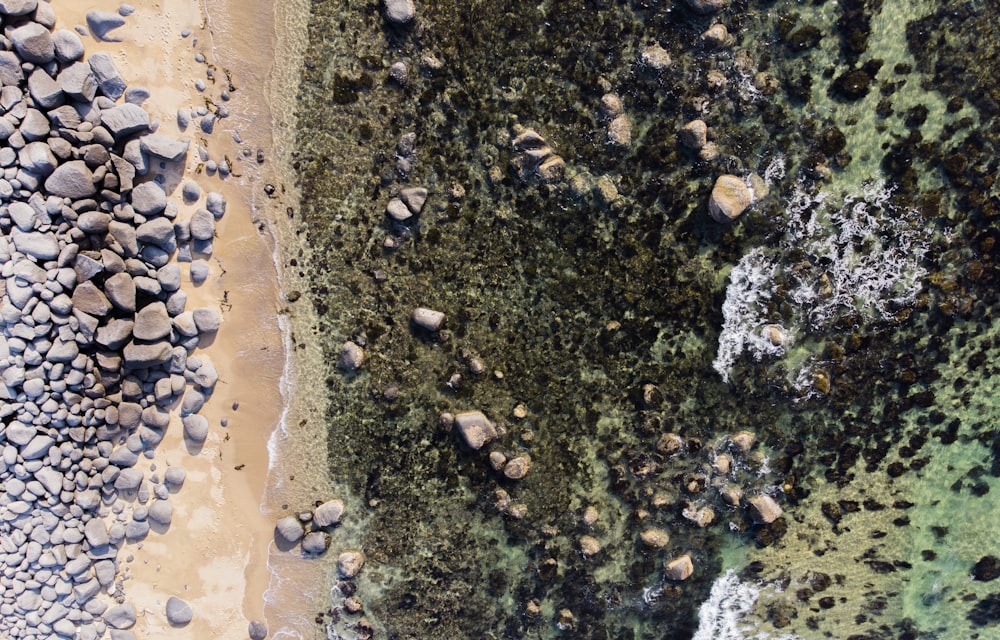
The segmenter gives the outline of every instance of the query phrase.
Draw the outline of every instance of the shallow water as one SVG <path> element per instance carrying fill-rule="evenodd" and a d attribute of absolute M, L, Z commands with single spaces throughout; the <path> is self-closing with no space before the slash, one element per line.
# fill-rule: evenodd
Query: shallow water
<path fill-rule="evenodd" d="M 362 547 L 369 558 L 356 592 L 376 638 L 551 637 L 647 638 L 736 637 L 966 638 L 995 631 L 994 583 L 968 578 L 979 558 L 1000 553 L 993 535 L 998 443 L 993 363 L 997 356 L 995 242 L 998 89 L 990 74 L 976 71 L 998 46 L 996 10 L 989 3 L 877 2 L 736 4 L 713 18 L 693 14 L 681 2 L 420 2 L 416 25 L 389 27 L 370 2 L 314 1 L 311 7 L 291 161 L 302 197 L 284 222 L 282 269 L 303 296 L 291 306 L 292 349 L 305 364 L 296 391 L 317 405 L 301 419 L 326 431 L 330 486 L 348 502 L 350 516 L 333 544 Z M 770 191 L 732 225 L 719 225 L 707 216 L 707 200 L 717 175 L 762 175 Z M 565 179 L 549 183 L 519 174 L 512 140 L 525 128 L 535 129 L 566 163 Z M 439 425 L 440 413 L 480 409 L 504 435 L 477 453 Z M 774 496 L 785 515 L 767 526 L 719 497 L 725 486 Z M 600 98 L 617 92 L 633 125 L 629 148 L 609 146 Z M 331 609 L 317 630 L 331 638 L 365 636 L 357 617 L 338 611 L 349 585 L 331 585 Z M 679 128 L 697 116 L 705 120 L 721 155 L 707 162 L 676 142 Z M 402 224 L 384 214 L 389 199 L 405 186 L 425 186 L 430 195 L 420 215 Z M 488 452 L 531 456 L 531 473 L 516 482 L 491 469 Z M 440 334 L 419 334 L 408 321 L 416 305 L 442 310 L 448 318 Z M 346 340 L 362 345 L 368 359 L 357 374 L 335 367 Z M 695 573 L 682 583 L 664 579 L 663 563 L 689 553 Z M 734 43 L 711 51 L 698 38 L 715 21 L 728 25 Z M 670 55 L 670 67 L 659 73 L 640 62 L 643 50 L 656 42 Z M 727 439 L 742 429 L 756 433 L 756 446 L 744 456 Z M 683 515 L 708 506 L 716 511 L 715 523 L 699 528 Z M 652 527 L 670 533 L 665 548 L 648 547 L 639 536 Z M 401 135 L 417 134 L 412 159 L 396 147 Z M 409 65 L 405 84 L 389 78 L 395 61 Z M 675 433 L 685 446 L 668 454 L 662 436 Z M 733 455 L 731 471 L 712 470 L 723 453 Z M 781 330 L 781 344 L 762 337 L 766 326 Z"/>

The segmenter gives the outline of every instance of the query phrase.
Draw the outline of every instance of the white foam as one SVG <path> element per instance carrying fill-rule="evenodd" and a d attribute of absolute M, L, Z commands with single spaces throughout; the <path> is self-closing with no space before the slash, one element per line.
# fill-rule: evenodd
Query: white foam
<path fill-rule="evenodd" d="M 859 322 L 889 320 L 899 309 L 913 305 L 927 271 L 921 263 L 929 248 L 930 234 L 918 212 L 897 207 L 891 203 L 892 190 L 881 181 L 865 184 L 859 193 L 842 196 L 826 191 L 810 192 L 800 180 L 788 200 L 779 223 L 783 225 L 783 234 L 776 246 L 753 248 L 732 270 L 723 308 L 723 324 L 713 368 L 728 382 L 731 368 L 745 351 L 760 361 L 764 356 L 782 357 L 791 343 L 810 333 L 821 334 L 844 316 L 852 316 Z M 786 338 L 776 344 L 763 332 L 769 323 L 768 304 L 776 293 L 779 280 L 787 289 L 787 309 L 780 328 Z M 785 170 L 783 161 L 775 158 L 764 172 L 766 181 L 779 180 Z M 792 371 L 798 383 L 808 383 L 809 377 Z M 816 353 L 805 359 L 815 361 Z"/>
<path fill-rule="evenodd" d="M 755 585 L 740 581 L 734 571 L 730 570 L 713 582 L 708 599 L 699 608 L 699 626 L 692 640 L 798 640 L 798 636 L 786 634 L 776 638 L 761 631 L 755 631 L 753 622 L 749 619 L 762 590 Z"/>

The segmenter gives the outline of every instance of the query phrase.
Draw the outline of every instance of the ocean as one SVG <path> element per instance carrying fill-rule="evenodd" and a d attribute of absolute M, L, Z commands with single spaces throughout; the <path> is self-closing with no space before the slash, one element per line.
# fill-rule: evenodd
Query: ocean
<path fill-rule="evenodd" d="M 308 495 L 320 488 L 344 499 L 349 511 L 333 545 L 363 549 L 368 561 L 357 580 L 340 580 L 331 569 L 313 589 L 322 602 L 316 638 L 877 639 L 993 638 L 1000 618 L 998 499 L 997 286 L 1000 19 L 996 1 L 875 0 L 730 2 L 717 11 L 697 0 L 417 0 L 414 19 L 397 25 L 374 0 L 315 0 L 300 10 L 301 63 L 286 161 L 294 188 L 280 221 L 278 260 L 287 292 L 292 409 L 280 435 L 288 448 L 321 456 L 323 468 L 278 468 L 281 491 Z M 722 175 L 734 175 L 754 201 L 735 220 L 719 223 L 708 212 L 714 186 Z M 476 450 L 453 416 L 481 411 L 496 433 Z M 422 329 L 411 317 L 418 306 L 445 314 L 440 330 Z M 339 364 L 347 341 L 365 352 L 359 369 Z M 667 567 L 686 557 L 693 571 L 683 580 Z M 752 506 L 763 498 L 781 512 L 773 519 Z M 364 603 L 361 613 L 344 610 L 351 595 Z"/>

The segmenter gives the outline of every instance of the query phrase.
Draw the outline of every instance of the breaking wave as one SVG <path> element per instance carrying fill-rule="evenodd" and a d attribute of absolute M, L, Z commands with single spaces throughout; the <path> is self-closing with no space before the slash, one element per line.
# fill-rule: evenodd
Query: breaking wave
<path fill-rule="evenodd" d="M 797 338 L 808 333 L 819 334 L 844 317 L 852 317 L 857 323 L 889 319 L 916 301 L 926 269 L 921 264 L 929 248 L 930 234 L 917 211 L 897 206 L 891 202 L 892 191 L 882 180 L 865 185 L 861 193 L 841 196 L 825 191 L 809 193 L 801 180 L 789 199 L 782 217 L 783 234 L 774 247 L 757 247 L 746 254 L 732 270 L 723 308 L 723 326 L 713 367 L 727 383 L 733 366 L 745 351 L 759 361 L 765 356 L 780 357 Z M 783 309 L 778 318 L 776 309 Z"/>
<path fill-rule="evenodd" d="M 699 626 L 692 640 L 799 640 L 797 636 L 788 634 L 775 638 L 763 632 L 755 632 L 752 623 L 747 621 L 760 595 L 760 589 L 755 585 L 740 581 L 734 571 L 730 570 L 714 582 L 707 600 L 702 603 L 699 612 Z"/>

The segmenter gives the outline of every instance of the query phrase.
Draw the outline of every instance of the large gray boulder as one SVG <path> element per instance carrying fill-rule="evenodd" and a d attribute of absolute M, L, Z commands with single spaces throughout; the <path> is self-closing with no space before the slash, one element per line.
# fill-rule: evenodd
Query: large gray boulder
<path fill-rule="evenodd" d="M 139 310 L 135 317 L 135 324 L 132 332 L 136 339 L 150 341 L 161 339 L 170 335 L 172 324 L 164 303 L 157 301 L 146 306 Z"/>
<path fill-rule="evenodd" d="M 64 100 L 64 96 L 62 90 L 56 80 L 43 70 L 39 68 L 32 73 L 28 80 L 28 89 L 31 96 L 35 102 L 36 106 L 46 110 L 50 110 L 62 104 Z"/>
<path fill-rule="evenodd" d="M 36 22 L 29 22 L 10 32 L 10 37 L 15 49 L 24 61 L 35 63 L 44 64 L 54 59 L 55 55 L 54 43 L 49 29 Z"/>
<path fill-rule="evenodd" d="M 48 176 L 55 170 L 58 165 L 58 161 L 47 143 L 39 141 L 27 143 L 18 153 L 18 160 L 23 168 L 39 176 Z"/>
<path fill-rule="evenodd" d="M 141 151 L 147 154 L 164 160 L 173 162 L 181 160 L 188 150 L 190 142 L 189 140 L 180 141 L 158 134 L 148 134 L 140 137 L 140 147 Z"/>
<path fill-rule="evenodd" d="M 119 310 L 130 312 L 134 312 L 136 308 L 136 288 L 132 276 L 126 272 L 121 272 L 111 276 L 105 281 L 104 292 L 109 301 Z"/>
<path fill-rule="evenodd" d="M 140 344 L 132 342 L 126 345 L 123 352 L 126 367 L 133 369 L 140 369 L 153 367 L 162 365 L 170 359 L 172 352 L 172 346 L 167 340 L 150 344 Z"/>
<path fill-rule="evenodd" d="M 95 194 L 97 190 L 93 180 L 93 174 L 84 161 L 80 160 L 74 160 L 63 164 L 56 168 L 52 174 L 46 179 L 44 186 L 48 194 L 75 199 L 87 198 Z"/>
<path fill-rule="evenodd" d="M 104 293 L 94 284 L 89 280 L 78 285 L 74 290 L 72 297 L 74 309 L 90 315 L 104 317 L 111 309 L 111 305 Z"/>
<path fill-rule="evenodd" d="M 38 0 L 0 0 L 0 14 L 10 16 L 23 16 L 35 11 L 38 5 Z"/>
<path fill-rule="evenodd" d="M 57 77 L 57 81 L 63 91 L 72 99 L 83 102 L 91 102 L 96 95 L 98 84 L 89 64 L 82 62 L 75 62 L 63 68 Z"/>
<path fill-rule="evenodd" d="M 323 553 L 329 548 L 331 540 L 330 535 L 324 532 L 314 531 L 306 535 L 302 541 L 302 548 L 303 552 L 313 555 L 318 555 Z"/>
<path fill-rule="evenodd" d="M 173 626 L 183 626 L 189 623 L 193 617 L 193 612 L 191 606 L 185 601 L 177 597 L 171 596 L 166 603 L 165 612 L 168 623 Z"/>
<path fill-rule="evenodd" d="M 116 139 L 147 130 L 150 124 L 149 116 L 147 112 L 139 106 L 130 103 L 126 103 L 101 112 L 101 119 L 102 123 Z"/>
<path fill-rule="evenodd" d="M 21 62 L 16 53 L 9 51 L 0 51 L 0 82 L 5 86 L 12 86 L 16 87 L 23 79 L 24 75 L 21 66 Z"/>
<path fill-rule="evenodd" d="M 106 53 L 94 53 L 88 57 L 88 61 L 99 85 L 101 92 L 106 96 L 112 100 L 118 100 L 124 93 L 127 85 L 121 77 L 110 56 Z"/>
<path fill-rule="evenodd" d="M 106 624 L 114 629 L 118 629 L 122 630 L 131 628 L 136 623 L 136 611 L 134 606 L 130 603 L 125 603 L 108 609 L 104 614 L 103 618 Z"/>
<path fill-rule="evenodd" d="M 55 54 L 58 60 L 64 63 L 79 60 L 83 55 L 85 50 L 81 39 L 76 33 L 68 29 L 60 29 L 53 32 L 52 37 L 55 49 Z"/>
<path fill-rule="evenodd" d="M 134 210 L 145 217 L 149 217 L 160 213 L 165 209 L 167 201 L 166 195 L 162 187 L 152 181 L 148 181 L 136 186 L 132 193 L 132 205 Z M 124 105 L 132 107 L 135 105 Z"/>
<path fill-rule="evenodd" d="M 331 526 L 340 522 L 344 514 L 345 506 L 341 500 L 330 500 L 315 508 L 313 512 L 313 524 L 317 527 L 323 528 Z"/>
<path fill-rule="evenodd" d="M 304 533 L 302 525 L 296 517 L 292 516 L 287 516 L 278 520 L 275 527 L 276 535 L 281 539 L 290 543 L 294 543 L 298 541 L 303 537 Z"/>

